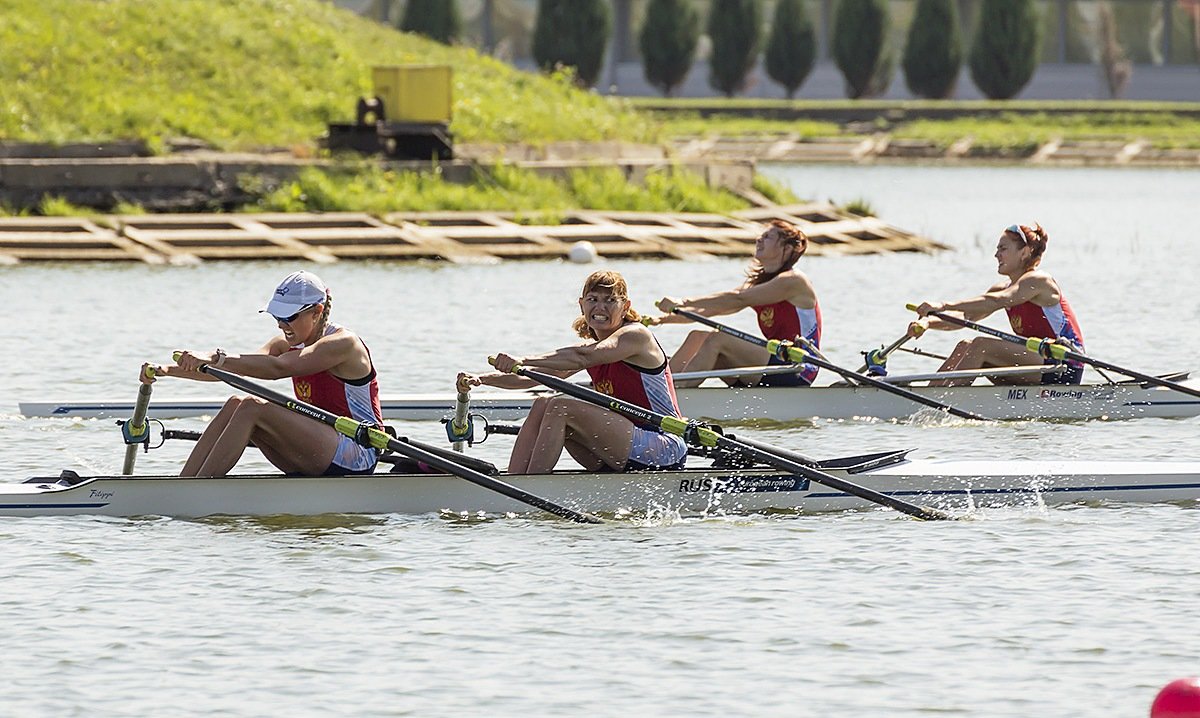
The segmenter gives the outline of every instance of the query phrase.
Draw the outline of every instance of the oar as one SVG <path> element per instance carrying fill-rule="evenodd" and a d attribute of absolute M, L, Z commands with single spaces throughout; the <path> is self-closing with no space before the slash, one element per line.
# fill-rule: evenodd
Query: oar
<path fill-rule="evenodd" d="M 474 438 L 469 436 L 471 428 L 469 416 L 469 389 L 468 392 L 458 391 L 456 395 L 456 403 L 454 416 L 447 425 L 447 432 L 453 441 L 452 445 L 454 450 L 461 453 L 465 451 L 465 443 Z"/>
<path fill-rule="evenodd" d="M 132 475 L 139 445 L 145 445 L 146 435 L 149 429 L 146 416 L 152 391 L 152 384 L 144 383 L 140 385 L 132 417 L 122 425 L 122 432 L 127 443 L 123 464 L 122 475 Z M 148 365 L 144 371 L 148 378 L 154 378 L 154 369 Z"/>
<path fill-rule="evenodd" d="M 717 448 L 738 453 L 784 471 L 788 471 L 834 489 L 924 520 L 942 520 L 955 518 L 937 509 L 917 505 L 834 476 L 787 457 L 782 450 L 759 442 L 750 443 L 738 440 L 686 419 L 664 415 L 541 372 L 536 371 L 517 365 L 512 372 L 543 384 L 562 393 L 614 411 L 632 420 L 653 426 L 665 432 L 678 435 L 694 446 Z"/>
<path fill-rule="evenodd" d="M 881 364 L 886 362 L 887 357 L 912 338 L 907 333 L 885 348 L 878 350 L 873 350 L 863 353 L 867 360 L 858 370 L 857 373 L 862 374 L 868 371 L 872 358 L 877 363 Z"/>
<path fill-rule="evenodd" d="M 1200 391 L 1177 382 L 1120 366 L 1082 354 L 1046 338 L 1027 338 L 999 330 L 939 311 L 929 312 L 929 314 L 949 323 L 975 330 L 1006 341 L 1021 345 L 1045 358 L 1052 358 L 1060 361 L 1069 360 L 1088 364 L 1098 369 L 1106 369 L 1123 374 L 1147 383 L 1165 387 L 1189 395 L 1200 397 Z M 906 308 L 917 311 L 917 305 L 907 303 Z"/>
<path fill-rule="evenodd" d="M 918 348 L 901 348 L 900 351 L 916 355 L 945 361 L 949 356 L 939 354 Z"/>
<path fill-rule="evenodd" d="M 697 313 L 677 308 L 673 312 L 714 328 L 721 332 L 742 340 L 765 348 L 772 354 L 797 364 L 810 363 L 837 373 L 849 380 L 866 384 L 924 405 L 940 409 L 961 418 L 988 421 L 986 417 L 953 407 L 938 401 L 887 383 L 875 378 L 846 369 L 780 340 L 768 340 L 742 331 Z"/>
<path fill-rule="evenodd" d="M 371 424 L 340 416 L 250 381 L 241 376 L 210 365 L 201 365 L 200 370 L 230 385 L 297 413 L 329 425 L 339 433 L 380 450 L 388 449 L 526 504 L 581 523 L 603 523 L 602 519 L 590 514 L 573 510 L 527 492 L 508 483 L 481 473 L 438 455 L 394 438 Z"/>

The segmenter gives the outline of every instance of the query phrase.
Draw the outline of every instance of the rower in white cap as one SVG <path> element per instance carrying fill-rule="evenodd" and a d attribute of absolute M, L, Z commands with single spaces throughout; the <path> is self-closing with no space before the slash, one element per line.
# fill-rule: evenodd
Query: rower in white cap
<path fill-rule="evenodd" d="M 214 378 L 197 370 L 207 363 L 237 374 L 260 379 L 291 378 L 297 398 L 326 410 L 361 421 L 382 424 L 377 377 L 367 346 L 350 330 L 329 322 L 332 297 L 322 281 L 309 271 L 296 271 L 279 283 L 270 302 L 261 311 L 274 317 L 281 332 L 254 353 L 234 355 L 217 348 L 214 352 L 181 351 L 175 365 L 154 367 L 154 374 L 214 382 Z M 284 472 L 307 475 L 347 475 L 373 472 L 377 459 L 376 451 L 338 433 L 332 427 L 254 397 L 231 397 L 209 424 L 184 466 L 182 476 L 223 476 L 230 471 L 252 441 L 269 461 Z M 154 381 L 142 367 L 141 381 Z"/>

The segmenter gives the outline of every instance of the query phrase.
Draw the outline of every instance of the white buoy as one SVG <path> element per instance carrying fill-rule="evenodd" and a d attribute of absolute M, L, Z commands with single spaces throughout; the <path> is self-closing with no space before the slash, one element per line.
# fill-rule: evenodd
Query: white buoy
<path fill-rule="evenodd" d="M 570 248 L 568 252 L 568 258 L 571 262 L 582 264 L 594 262 L 598 255 L 596 248 L 591 242 L 582 240 L 574 243 Z"/>

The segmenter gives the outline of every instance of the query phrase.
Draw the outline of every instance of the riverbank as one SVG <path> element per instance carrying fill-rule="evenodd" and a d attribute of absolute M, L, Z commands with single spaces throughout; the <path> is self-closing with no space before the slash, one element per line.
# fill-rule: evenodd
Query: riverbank
<path fill-rule="evenodd" d="M 681 100 L 638 100 L 634 105 L 658 116 L 678 155 L 687 159 L 729 157 L 789 162 L 936 161 L 1021 162 L 1064 164 L 1171 166 L 1200 166 L 1200 103 L 1077 102 L 863 101 L 789 101 L 685 99 Z"/>

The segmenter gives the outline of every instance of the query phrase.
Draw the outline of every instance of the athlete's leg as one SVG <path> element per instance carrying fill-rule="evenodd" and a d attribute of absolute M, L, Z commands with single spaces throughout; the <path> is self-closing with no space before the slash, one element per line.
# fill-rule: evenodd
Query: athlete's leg
<path fill-rule="evenodd" d="M 534 400 L 529 413 L 525 419 L 514 443 L 508 468 L 509 473 L 520 474 L 528 473 L 528 466 L 532 452 L 537 441 L 538 434 L 547 407 L 552 397 L 539 397 Z"/>
<path fill-rule="evenodd" d="M 278 406 L 255 398 L 245 398 L 238 405 L 195 476 L 224 476 L 233 468 L 252 439 L 262 450 L 267 457 L 288 458 L 280 470 L 318 475 L 328 469 L 337 447 L 338 435 L 331 427 Z"/>
<path fill-rule="evenodd" d="M 708 330 L 692 330 L 687 336 L 682 344 L 670 357 L 669 363 L 672 373 L 683 372 L 707 338 L 716 333 Z"/>
<path fill-rule="evenodd" d="M 601 407 L 571 399 L 556 397 L 551 400 L 543 416 L 536 443 L 526 469 L 527 473 L 538 473 L 552 470 L 557 463 L 568 441 L 586 448 L 593 455 L 612 468 L 623 468 L 628 458 L 632 440 L 633 424 L 629 420 Z"/>
<path fill-rule="evenodd" d="M 998 367 L 1008 367 L 1020 365 L 1040 364 L 1042 360 L 1039 356 L 1015 344 L 994 337 L 977 337 L 972 339 L 960 341 L 938 371 Z M 1038 374 L 1004 377 L 1004 384 L 1038 384 L 1042 379 Z M 959 386 L 968 385 L 974 382 L 973 378 L 930 381 L 930 386 Z"/>
<path fill-rule="evenodd" d="M 767 364 L 771 355 L 760 347 L 727 334 L 715 333 L 708 333 L 708 336 L 694 354 L 682 371 L 705 371 Z M 739 383 L 753 385 L 761 379 L 761 375 L 733 377 L 722 379 L 731 385 Z M 675 382 L 676 388 L 688 388 L 698 386 L 703 382 L 702 378 Z"/>
<path fill-rule="evenodd" d="M 246 397 L 235 396 L 228 399 L 206 428 L 190 453 L 181 473 L 182 476 L 196 476 L 205 459 L 209 454 L 237 408 Z"/>

